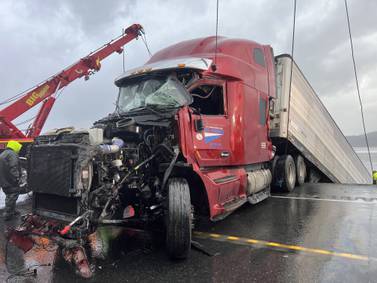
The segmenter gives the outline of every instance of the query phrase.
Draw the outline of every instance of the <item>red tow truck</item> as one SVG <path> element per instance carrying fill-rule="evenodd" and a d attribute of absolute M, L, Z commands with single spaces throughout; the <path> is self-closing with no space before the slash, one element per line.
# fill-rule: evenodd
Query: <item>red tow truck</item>
<path fill-rule="evenodd" d="M 101 61 L 110 55 L 115 52 L 122 53 L 124 45 L 141 35 L 143 31 L 142 27 L 138 24 L 134 24 L 125 29 L 122 35 L 99 48 L 70 66 L 30 89 L 24 93 L 8 99 L 9 105 L 3 109 L 0 109 L 0 149 L 4 147 L 9 140 L 16 140 L 22 143 L 31 143 L 35 137 L 39 136 L 51 110 L 55 102 L 57 92 L 65 87 L 75 80 L 83 77 L 88 80 L 89 76 L 100 70 L 101 66 Z M 13 121 L 31 109 L 39 105 L 41 102 L 42 104 L 37 114 L 33 119 L 33 123 L 29 127 L 24 133 L 14 125 Z"/>

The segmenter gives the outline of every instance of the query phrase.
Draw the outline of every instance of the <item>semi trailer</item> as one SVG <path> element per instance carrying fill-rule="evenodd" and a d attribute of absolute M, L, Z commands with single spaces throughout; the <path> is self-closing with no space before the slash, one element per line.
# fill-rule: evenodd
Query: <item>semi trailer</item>
<path fill-rule="evenodd" d="M 371 181 L 371 175 L 349 143 L 301 71 L 295 63 L 291 66 L 292 60 L 289 55 L 281 55 L 276 57 L 275 62 L 276 66 L 277 98 L 274 102 L 273 115 L 271 122 L 270 135 L 274 143 L 278 150 L 278 154 L 282 154 L 282 150 L 285 150 L 285 146 L 288 142 L 290 148 L 289 153 L 296 157 L 297 181 L 301 183 L 303 172 L 308 171 L 308 180 L 318 180 L 318 177 L 324 181 L 346 184 L 369 184 Z M 311 171 L 301 167 L 300 162 L 297 162 L 297 158 L 300 154 L 305 160 L 305 164 L 310 164 Z M 320 171 L 320 176 L 313 176 Z M 292 80 L 291 77 L 291 68 L 292 66 Z"/>
<path fill-rule="evenodd" d="M 206 217 L 214 221 L 222 219 L 247 202 L 255 204 L 267 198 L 272 189 L 290 191 L 306 182 L 371 183 L 371 177 L 295 63 L 288 55 L 274 57 L 272 48 L 249 40 L 208 37 L 181 42 L 159 51 L 144 65 L 124 73 L 114 81 L 119 88 L 115 112 L 95 122 L 91 129 L 77 130 L 70 128 L 49 132 L 37 137 L 30 149 L 28 172 L 28 182 L 33 191 L 33 214 L 25 217 L 21 229 L 22 235 L 31 237 L 48 236 L 63 248 L 80 254 L 82 268 L 86 261 L 84 244 L 100 225 L 117 225 L 147 229 L 152 227 L 162 229 L 166 236 L 166 248 L 171 258 L 185 258 L 189 254 L 192 229 L 196 218 Z M 16 230 L 10 237 L 18 235 Z"/>

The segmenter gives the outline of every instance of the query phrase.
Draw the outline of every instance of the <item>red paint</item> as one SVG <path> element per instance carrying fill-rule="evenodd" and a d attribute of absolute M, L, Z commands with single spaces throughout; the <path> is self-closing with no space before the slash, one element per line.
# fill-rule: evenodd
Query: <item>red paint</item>
<path fill-rule="evenodd" d="M 61 230 L 59 232 L 60 235 L 64 236 L 65 235 L 70 231 L 71 227 L 72 226 L 68 225 L 66 226 Z"/>
<path fill-rule="evenodd" d="M 272 144 L 268 134 L 268 127 L 269 117 L 268 113 L 269 97 L 275 97 L 275 80 L 273 55 L 271 47 L 247 40 L 218 38 L 218 51 L 215 63 L 215 37 L 196 39 L 182 42 L 159 51 L 150 59 L 148 63 L 181 57 L 195 57 L 212 59 L 216 66 L 215 72 L 212 68 L 202 73 L 203 78 L 189 89 L 193 89 L 201 84 L 212 84 L 222 86 L 224 95 L 225 115 L 201 115 L 195 114 L 188 108 L 181 109 L 178 114 L 179 122 L 181 150 L 188 162 L 192 164 L 194 170 L 201 178 L 207 192 L 211 218 L 214 219 L 220 215 L 228 212 L 227 205 L 232 209 L 243 204 L 246 197 L 247 174 L 244 166 L 267 163 L 272 159 Z M 265 66 L 258 65 L 253 58 L 253 51 L 257 47 L 264 53 Z M 261 100 L 265 100 L 266 110 L 266 123 L 261 126 L 260 121 L 259 105 Z M 206 130 L 221 133 L 215 141 L 205 143 Z M 198 119 L 202 119 L 205 130 L 199 133 L 195 131 L 194 122 Z M 229 179 L 224 182 L 218 182 L 224 177 Z"/>

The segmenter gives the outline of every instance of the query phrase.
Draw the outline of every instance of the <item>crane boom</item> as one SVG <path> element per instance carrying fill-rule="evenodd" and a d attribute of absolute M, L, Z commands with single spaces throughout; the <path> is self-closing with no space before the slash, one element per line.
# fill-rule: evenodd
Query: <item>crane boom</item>
<path fill-rule="evenodd" d="M 15 139 L 23 141 L 32 141 L 35 137 L 39 135 L 50 112 L 54 104 L 55 100 L 54 96 L 58 90 L 63 88 L 75 80 L 82 77 L 86 79 L 95 72 L 100 70 L 101 66 L 101 61 L 110 55 L 115 52 L 120 53 L 123 51 L 123 46 L 143 33 L 143 29 L 141 25 L 137 24 L 133 24 L 126 29 L 122 35 L 106 44 L 50 78 L 34 87 L 18 99 L 0 111 L 0 142 L 4 142 L 10 139 Z M 42 106 L 28 130 L 24 133 L 15 126 L 11 121 L 42 102 Z"/>

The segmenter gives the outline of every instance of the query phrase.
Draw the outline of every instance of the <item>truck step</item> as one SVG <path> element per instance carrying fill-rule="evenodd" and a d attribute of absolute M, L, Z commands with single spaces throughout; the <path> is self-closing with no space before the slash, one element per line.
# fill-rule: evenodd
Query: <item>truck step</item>
<path fill-rule="evenodd" d="M 261 191 L 251 195 L 248 198 L 249 203 L 254 204 L 256 204 L 262 201 L 270 196 L 270 189 L 269 187 Z"/>

